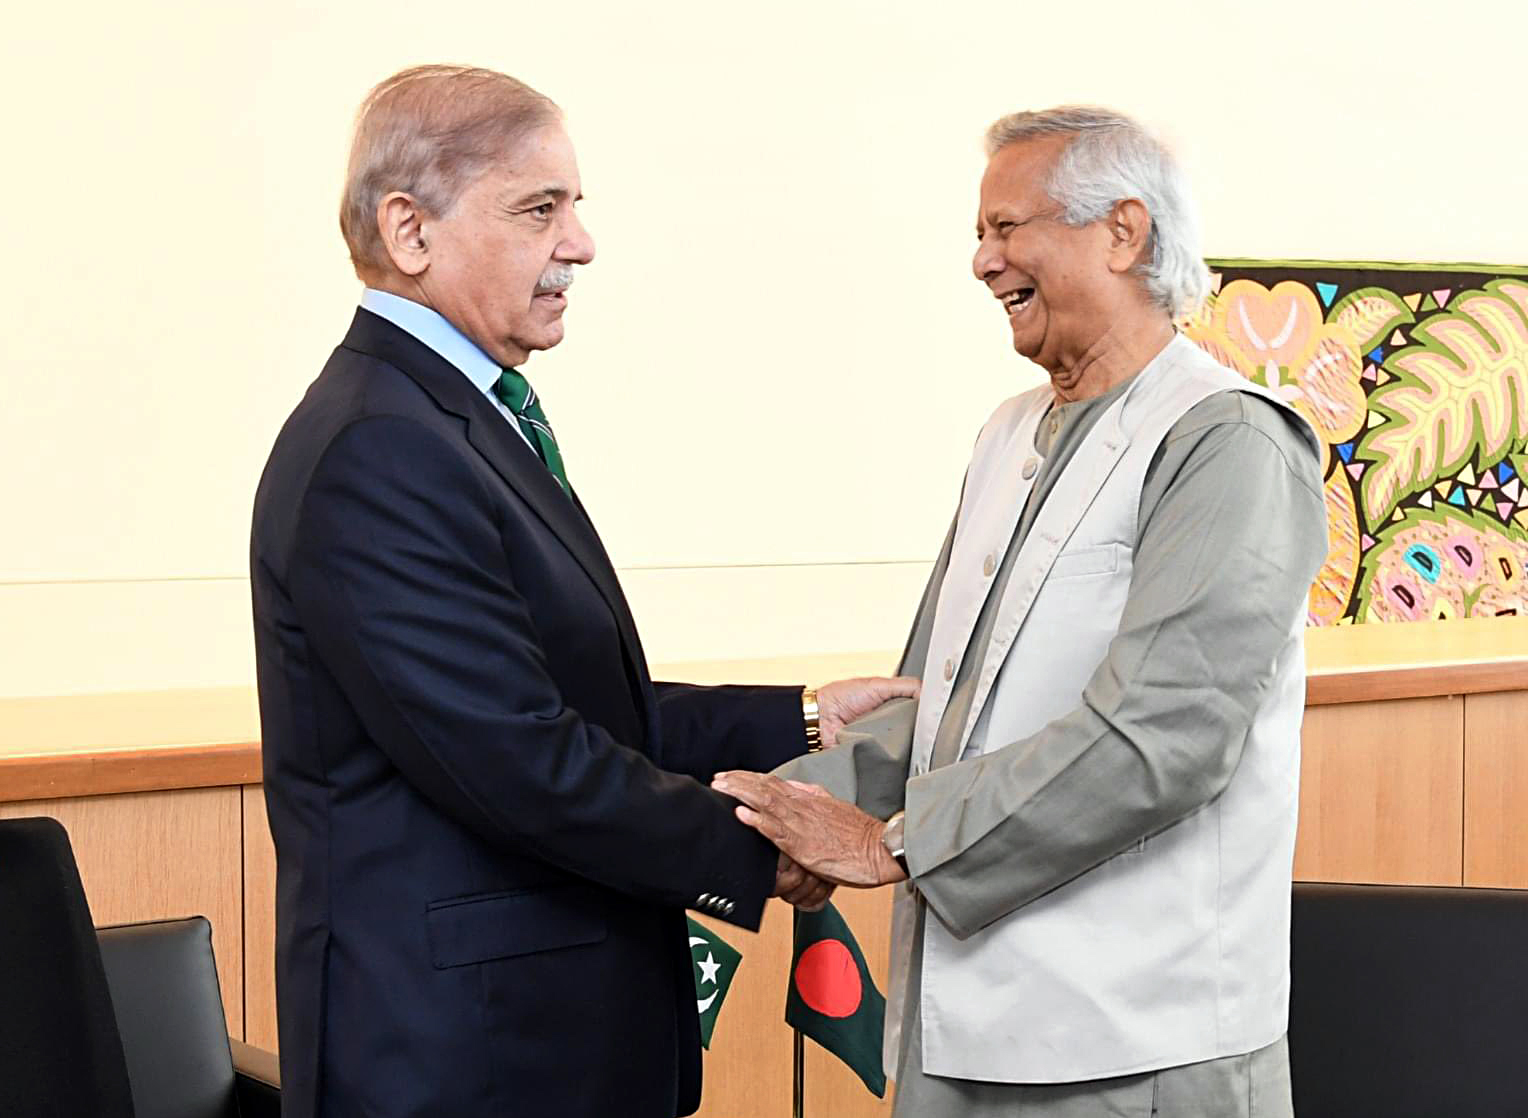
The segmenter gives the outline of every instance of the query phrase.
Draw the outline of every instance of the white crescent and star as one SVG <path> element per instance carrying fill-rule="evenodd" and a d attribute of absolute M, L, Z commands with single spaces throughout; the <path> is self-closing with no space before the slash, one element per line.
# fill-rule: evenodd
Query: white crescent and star
<path fill-rule="evenodd" d="M 701 972 L 701 982 L 717 985 L 716 975 L 721 966 L 714 960 L 714 954 L 708 949 L 706 959 L 695 961 Z M 697 1011 L 702 1014 L 709 1010 L 721 991 L 719 987 L 704 999 L 697 999 Z M 689 941 L 691 948 L 701 945 L 708 945 L 708 941 L 700 937 L 690 936 Z"/>

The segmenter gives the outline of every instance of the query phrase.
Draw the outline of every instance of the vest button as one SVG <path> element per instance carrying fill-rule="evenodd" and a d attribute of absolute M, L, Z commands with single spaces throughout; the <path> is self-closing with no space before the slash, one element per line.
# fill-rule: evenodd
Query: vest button
<path fill-rule="evenodd" d="M 1038 467 L 1038 463 L 1036 457 L 1030 457 L 1023 464 L 1021 473 L 1023 478 L 1027 480 L 1034 476 Z"/>
<path fill-rule="evenodd" d="M 994 554 L 988 554 L 985 558 L 983 564 L 983 572 L 986 577 L 992 577 L 996 566 Z"/>
<path fill-rule="evenodd" d="M 955 670 L 955 665 L 953 659 L 947 659 L 944 665 L 943 674 L 945 680 L 948 681 L 952 680 Z"/>

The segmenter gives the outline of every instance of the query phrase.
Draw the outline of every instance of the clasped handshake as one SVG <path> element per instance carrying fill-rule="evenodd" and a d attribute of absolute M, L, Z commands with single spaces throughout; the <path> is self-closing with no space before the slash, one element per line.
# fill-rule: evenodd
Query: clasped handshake
<path fill-rule="evenodd" d="M 838 885 L 866 888 L 903 880 L 908 876 L 884 841 L 885 823 L 850 803 L 836 798 L 820 786 L 756 772 L 729 771 L 716 774 L 711 787 L 741 802 L 736 809 L 738 819 L 771 841 L 780 851 L 774 894 L 804 911 L 821 909 Z M 822 749 L 833 749 L 844 726 L 893 699 L 918 696 L 919 680 L 910 677 L 849 679 L 822 686 L 817 692 Z"/>

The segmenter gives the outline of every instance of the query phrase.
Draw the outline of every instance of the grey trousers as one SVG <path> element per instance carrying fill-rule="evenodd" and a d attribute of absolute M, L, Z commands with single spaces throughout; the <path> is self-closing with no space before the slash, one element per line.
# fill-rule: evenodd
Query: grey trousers
<path fill-rule="evenodd" d="M 953 1079 L 925 1074 L 922 1067 L 920 984 L 924 911 L 919 910 L 892 1118 L 1255 1118 L 1294 1118 L 1285 1038 L 1255 1052 L 1116 1078 L 1064 1084 L 1014 1084 Z"/>

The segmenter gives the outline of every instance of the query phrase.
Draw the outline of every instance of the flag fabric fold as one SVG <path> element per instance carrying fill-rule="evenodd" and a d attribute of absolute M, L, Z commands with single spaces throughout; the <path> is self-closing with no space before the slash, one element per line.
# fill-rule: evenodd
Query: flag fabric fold
<path fill-rule="evenodd" d="M 709 1048 L 717 1017 L 728 992 L 742 957 L 740 952 L 724 941 L 715 931 L 687 916 L 690 945 L 695 972 L 694 976 L 702 1042 L 703 1047 Z"/>
<path fill-rule="evenodd" d="M 785 1021 L 843 1061 L 876 1097 L 884 1097 L 887 1083 L 881 1056 L 886 1000 L 875 986 L 860 947 L 840 913 L 829 903 L 820 912 L 795 912 L 793 953 L 785 1012 Z"/>

